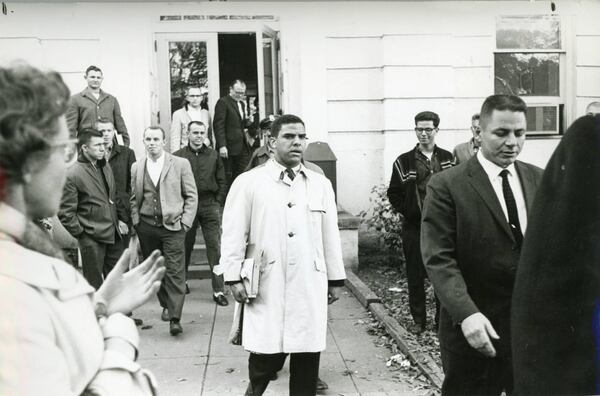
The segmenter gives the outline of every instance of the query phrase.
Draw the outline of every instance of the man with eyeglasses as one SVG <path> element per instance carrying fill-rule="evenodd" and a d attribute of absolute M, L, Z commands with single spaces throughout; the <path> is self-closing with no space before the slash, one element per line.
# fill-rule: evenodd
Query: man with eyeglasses
<path fill-rule="evenodd" d="M 426 310 L 426 296 L 424 284 L 426 274 L 421 255 L 420 239 L 421 219 L 421 212 L 426 193 L 426 185 L 433 174 L 453 166 L 453 157 L 450 152 L 435 146 L 435 138 L 441 118 L 435 113 L 430 111 L 422 111 L 415 116 L 415 130 L 418 143 L 414 149 L 400 155 L 393 164 L 391 179 L 387 193 L 390 203 L 403 217 L 402 237 L 406 268 L 410 309 L 414 323 L 408 327 L 412 333 L 419 334 L 425 331 L 427 319 Z M 435 323 L 437 328 L 439 313 L 439 303 L 436 297 L 436 306 Z"/>
<path fill-rule="evenodd" d="M 471 121 L 471 126 L 472 138 L 467 142 L 459 144 L 454 148 L 453 153 L 454 160 L 455 164 L 457 164 L 468 161 L 472 157 L 478 152 L 481 144 L 481 140 L 480 136 L 481 130 L 479 124 L 479 113 L 477 113 L 472 116 Z"/>
<path fill-rule="evenodd" d="M 207 97 L 208 91 L 204 88 L 194 86 L 190 86 L 187 90 L 184 106 L 173 113 L 172 121 L 170 131 L 170 151 L 174 152 L 188 146 L 188 125 L 193 121 L 201 122 L 207 129 L 208 137 L 212 135 L 210 115 L 208 110 Z"/>
<path fill-rule="evenodd" d="M 270 381 L 290 354 L 290 372 L 289 395 L 316 395 L 320 353 L 325 349 L 327 326 L 327 305 L 337 300 L 346 276 L 342 259 L 340 238 L 337 223 L 337 209 L 331 184 L 325 177 L 306 168 L 301 161 L 306 144 L 305 123 L 296 115 L 286 114 L 274 120 L 271 130 L 271 145 L 274 157 L 264 164 L 240 175 L 234 182 L 225 203 L 220 266 L 214 272 L 224 274 L 225 283 L 230 286 L 233 296 L 238 304 L 243 304 L 242 345 L 249 353 L 249 384 L 245 395 L 259 396 L 264 393 Z M 242 280 L 242 264 L 246 258 L 253 259 L 260 276 L 256 298 L 250 298 Z"/>
<path fill-rule="evenodd" d="M 216 143 L 216 147 L 224 163 L 227 180 L 230 186 L 237 176 L 243 172 L 249 161 L 252 152 L 246 136 L 246 128 L 251 125 L 248 114 L 246 99 L 246 84 L 240 80 L 236 80 L 229 86 L 229 94 L 219 99 L 215 106 L 213 126 Z"/>
<path fill-rule="evenodd" d="M 115 180 L 111 169 L 105 158 L 105 147 L 102 133 L 95 129 L 88 128 L 80 131 L 78 139 L 80 147 L 80 154 L 76 162 L 69 168 L 58 214 L 60 222 L 71 235 L 77 239 L 81 254 L 83 274 L 86 279 L 97 290 L 102 284 L 104 279 L 117 262 L 124 248 L 123 241 L 118 229 L 119 222 L 124 220 L 117 215 Z"/>

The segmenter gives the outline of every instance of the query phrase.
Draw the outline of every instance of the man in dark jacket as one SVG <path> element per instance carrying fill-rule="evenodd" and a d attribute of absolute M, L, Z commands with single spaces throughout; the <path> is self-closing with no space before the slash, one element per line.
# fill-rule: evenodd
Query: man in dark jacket
<path fill-rule="evenodd" d="M 248 118 L 247 105 L 245 100 L 246 84 L 240 80 L 235 80 L 231 85 L 229 89 L 229 94 L 219 99 L 216 104 L 214 114 L 213 127 L 216 143 L 216 147 L 224 163 L 228 184 L 230 185 L 236 177 L 244 171 L 248 162 L 252 152 L 246 136 L 246 128 L 252 123 Z"/>
<path fill-rule="evenodd" d="M 73 237 L 77 238 L 82 259 L 83 275 L 90 284 L 97 289 L 101 286 L 103 279 L 115 265 L 123 251 L 124 247 L 118 229 L 118 220 L 116 205 L 115 183 L 111 167 L 104 158 L 104 141 L 101 133 L 94 129 L 83 129 L 79 135 L 80 154 L 77 162 L 69 169 L 61 200 L 58 216 L 63 226 Z"/>
<path fill-rule="evenodd" d="M 420 230 L 421 212 L 426 193 L 426 186 L 432 174 L 439 172 L 452 166 L 453 158 L 451 153 L 436 146 L 435 138 L 440 120 L 436 112 L 424 111 L 415 116 L 415 131 L 419 142 L 414 149 L 399 156 L 394 163 L 389 187 L 387 192 L 390 203 L 404 218 L 402 234 L 403 247 L 405 256 L 410 308 L 414 323 L 409 329 L 413 333 L 420 333 L 425 330 L 426 322 L 426 298 L 424 284 L 426 274 L 421 256 L 420 237 Z M 436 315 L 435 320 L 437 325 L 439 310 L 439 304 L 436 298 Z"/>
<path fill-rule="evenodd" d="M 103 79 L 103 75 L 101 69 L 96 66 L 91 65 L 86 69 L 85 78 L 88 86 L 81 92 L 72 96 L 67 110 L 66 115 L 69 130 L 72 136 L 76 136 L 82 130 L 86 128 L 93 128 L 100 118 L 108 118 L 113 124 L 117 132 L 121 136 L 125 146 L 129 146 L 130 138 L 122 116 L 118 100 L 113 96 L 100 89 Z"/>
<path fill-rule="evenodd" d="M 131 218 L 130 200 L 131 192 L 131 166 L 136 160 L 135 152 L 132 149 L 116 143 L 114 138 L 116 131 L 111 121 L 107 118 L 101 118 L 96 125 L 96 129 L 103 134 L 105 150 L 105 159 L 109 162 L 115 181 L 116 203 L 117 212 L 119 220 L 118 228 L 120 233 L 123 237 L 124 246 L 129 245 L 129 236 L 132 225 Z"/>
<path fill-rule="evenodd" d="M 208 261 L 211 271 L 213 294 L 213 300 L 222 307 L 229 304 L 223 292 L 223 276 L 213 274 L 212 269 L 219 263 L 220 255 L 221 207 L 225 199 L 226 185 L 224 168 L 218 153 L 210 147 L 210 142 L 206 125 L 199 121 L 191 121 L 187 126 L 187 135 L 188 145 L 174 153 L 175 156 L 185 158 L 190 162 L 198 193 L 198 208 L 193 224 L 186 234 L 185 241 L 185 254 L 186 280 L 191 258 L 191 254 L 195 243 L 198 225 L 201 225 L 203 236 L 205 241 Z"/>

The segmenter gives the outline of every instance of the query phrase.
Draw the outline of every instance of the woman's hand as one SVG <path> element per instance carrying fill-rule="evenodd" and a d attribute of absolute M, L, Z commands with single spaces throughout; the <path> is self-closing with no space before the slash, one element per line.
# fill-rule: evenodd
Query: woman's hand
<path fill-rule="evenodd" d="M 108 275 L 101 286 L 96 293 L 101 300 L 105 302 L 106 306 L 107 315 L 119 312 L 126 314 L 145 303 L 149 298 L 157 292 L 161 284 L 161 280 L 165 274 L 164 259 L 160 254 L 160 250 L 155 250 L 144 262 L 127 272 L 129 266 L 131 250 L 126 248 L 121 257 L 113 269 Z"/>

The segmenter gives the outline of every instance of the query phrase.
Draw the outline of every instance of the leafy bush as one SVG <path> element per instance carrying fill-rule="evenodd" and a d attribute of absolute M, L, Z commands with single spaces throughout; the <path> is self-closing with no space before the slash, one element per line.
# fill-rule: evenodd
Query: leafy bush
<path fill-rule="evenodd" d="M 371 195 L 369 199 L 372 207 L 366 211 L 361 211 L 359 215 L 363 218 L 363 222 L 372 230 L 375 230 L 380 233 L 382 238 L 384 247 L 389 251 L 395 253 L 402 253 L 402 247 L 401 232 L 402 230 L 403 216 L 392 207 L 387 197 L 387 185 L 382 184 L 374 186 L 371 190 Z"/>

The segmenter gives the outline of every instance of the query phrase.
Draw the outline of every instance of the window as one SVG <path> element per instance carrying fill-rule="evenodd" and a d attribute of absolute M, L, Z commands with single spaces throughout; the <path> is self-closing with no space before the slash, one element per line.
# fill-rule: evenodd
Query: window
<path fill-rule="evenodd" d="M 496 51 L 494 55 L 494 88 L 496 94 L 512 94 L 521 96 L 528 105 L 528 134 L 561 134 L 564 104 L 563 69 L 565 51 L 562 48 L 562 42 L 560 18 L 554 15 L 538 15 L 536 16 L 502 16 L 497 18 L 496 27 Z"/>

